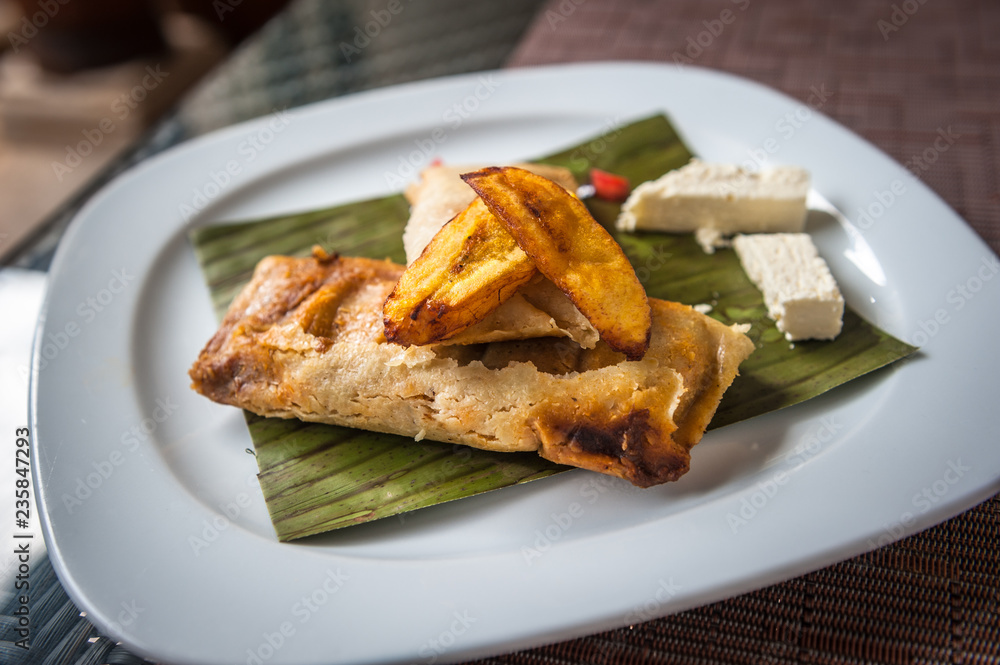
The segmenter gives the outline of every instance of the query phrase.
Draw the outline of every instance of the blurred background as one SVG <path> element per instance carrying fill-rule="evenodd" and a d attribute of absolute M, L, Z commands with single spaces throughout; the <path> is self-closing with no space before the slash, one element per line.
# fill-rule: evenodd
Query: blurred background
<path fill-rule="evenodd" d="M 12 249 L 127 147 L 228 53 L 288 3 L 284 0 L 0 0 L 0 90 L 0 233 L 5 241 L 0 249 Z"/>
<path fill-rule="evenodd" d="M 61 232 L 78 207 L 118 173 L 157 152 L 205 132 L 269 113 L 370 88 L 465 72 L 591 60 L 647 60 L 676 65 L 681 55 L 697 66 L 727 71 L 757 81 L 806 103 L 820 87 L 828 98 L 821 111 L 880 147 L 934 189 L 989 242 L 1000 243 L 998 177 L 993 155 L 1000 118 L 996 101 L 1000 58 L 1000 4 L 993 0 L 957 0 L 947 3 L 847 0 L 837 4 L 816 0 L 506 0 L 502 3 L 451 0 L 0 0 L 0 263 L 45 270 Z M 691 44 L 727 11 L 739 18 L 703 46 Z M 928 163 L 921 156 L 942 132 L 955 139 L 954 147 Z"/>
<path fill-rule="evenodd" d="M 412 80 L 501 67 L 542 4 L 541 0 L 510 0 L 504 3 L 468 3 L 461 0 L 414 2 L 403 0 L 0 0 L 0 193 L 0 262 L 45 269 L 58 235 L 79 205 L 122 169 L 187 138 L 246 119 L 359 90 Z M 32 258 L 23 258 L 26 247 L 32 247 Z"/>

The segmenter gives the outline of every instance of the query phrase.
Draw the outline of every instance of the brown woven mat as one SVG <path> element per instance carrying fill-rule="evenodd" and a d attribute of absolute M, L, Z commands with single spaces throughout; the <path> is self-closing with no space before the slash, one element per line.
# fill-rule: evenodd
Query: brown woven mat
<path fill-rule="evenodd" d="M 995 0 L 843 0 L 835 3 L 822 0 L 674 0 L 669 2 L 592 0 L 551 0 L 538 16 L 507 64 L 517 66 L 600 60 L 642 60 L 675 63 L 675 53 L 690 60 L 693 65 L 723 70 L 752 79 L 807 102 L 814 88 L 824 87 L 831 94 L 820 110 L 862 136 L 911 169 L 973 226 L 995 251 L 1000 251 L 1000 32 L 1000 3 Z M 942 130 L 959 138 L 929 163 L 922 158 Z M 710 41 L 702 35 L 728 9 L 732 20 Z M 709 44 L 699 51 L 690 42 Z"/>
<path fill-rule="evenodd" d="M 1000 250 L 1000 140 L 1000 2 L 992 0 L 799 1 L 755 0 L 671 1 L 552 0 L 538 16 L 508 64 L 516 66 L 599 60 L 646 60 L 673 63 L 678 52 L 700 66 L 728 71 L 771 86 L 805 102 L 814 86 L 826 86 L 831 99 L 821 110 L 875 144 L 913 171 L 946 201 L 996 250 Z M 1000 496 L 930 530 L 818 572 L 716 604 L 620 630 L 478 662 L 485 663 L 700 663 L 835 663 L 839 664 L 1000 663 Z M 688 42 L 714 25 L 727 9 L 725 28 L 699 51 Z M 928 151 L 942 131 L 958 138 L 946 151 Z"/>

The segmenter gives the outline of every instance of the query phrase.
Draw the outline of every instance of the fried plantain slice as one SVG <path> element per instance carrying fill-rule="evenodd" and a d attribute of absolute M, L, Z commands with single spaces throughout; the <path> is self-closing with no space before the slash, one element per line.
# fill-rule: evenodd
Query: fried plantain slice
<path fill-rule="evenodd" d="M 591 323 L 609 347 L 624 354 L 630 361 L 642 358 L 649 346 L 651 317 L 647 296 L 631 264 L 616 241 L 592 216 L 581 201 L 561 186 L 545 178 L 515 167 L 488 167 L 462 176 L 511 235 L 537 269 L 563 291 Z"/>
<path fill-rule="evenodd" d="M 504 226 L 478 196 L 468 207 L 457 215 L 438 232 L 415 261 L 405 271 L 385 302 L 383 309 L 385 336 L 387 340 L 404 346 L 421 345 L 442 341 L 464 330 L 484 318 L 537 274 L 531 259 L 521 250 Z"/>

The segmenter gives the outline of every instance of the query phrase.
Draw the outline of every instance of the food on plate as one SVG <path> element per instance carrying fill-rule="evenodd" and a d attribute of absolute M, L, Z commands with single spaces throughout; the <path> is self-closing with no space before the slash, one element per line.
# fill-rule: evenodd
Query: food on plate
<path fill-rule="evenodd" d="M 404 194 L 411 206 L 411 214 L 403 233 L 403 242 L 408 264 L 412 263 L 421 253 L 432 237 L 450 220 L 470 205 L 477 196 L 461 178 L 461 174 L 481 169 L 486 165 L 456 165 L 438 164 L 422 170 L 418 181 L 408 186 Z M 555 182 L 570 191 L 575 191 L 578 184 L 570 171 L 564 167 L 542 164 L 515 164 Z"/>
<path fill-rule="evenodd" d="M 408 266 L 385 302 L 384 309 L 385 336 L 388 340 L 405 346 L 427 344 L 444 340 L 479 322 L 513 295 L 538 273 L 534 264 L 480 198 L 476 198 L 467 208 L 442 227 L 415 261 Z"/>
<path fill-rule="evenodd" d="M 831 340 L 841 332 L 845 301 L 826 263 L 819 254 L 809 235 L 804 233 L 767 234 L 737 235 L 733 240 L 733 246 L 747 275 L 761 291 L 770 316 L 789 341 L 812 339 Z"/>
<path fill-rule="evenodd" d="M 725 236 L 738 233 L 802 232 L 806 216 L 806 200 L 810 185 L 810 173 L 799 167 L 783 166 L 752 172 L 735 165 L 707 163 L 693 158 L 686 166 L 668 172 L 657 179 L 639 184 L 624 203 L 616 223 L 618 229 L 627 231 L 648 230 L 684 233 L 693 232 L 705 251 L 711 253 L 715 247 L 725 245 Z"/>
<path fill-rule="evenodd" d="M 642 487 L 678 479 L 688 468 L 690 450 L 701 438 L 724 393 L 754 346 L 739 327 L 730 327 L 680 304 L 649 298 L 652 325 L 648 351 L 641 361 L 630 361 L 601 341 L 588 350 L 569 339 L 548 337 L 481 344 L 404 346 L 388 343 L 383 336 L 382 305 L 404 271 L 404 266 L 385 261 L 335 256 L 316 250 L 310 258 L 268 257 L 259 263 L 249 284 L 236 296 L 219 328 L 190 370 L 194 389 L 217 402 L 240 407 L 261 415 L 329 423 L 462 444 L 495 451 L 535 451 L 547 459 L 625 478 Z"/>
<path fill-rule="evenodd" d="M 618 476 L 645 487 L 677 479 L 688 469 L 691 447 L 701 439 L 724 393 L 755 346 L 745 334 L 747 326 L 727 326 L 684 305 L 648 298 L 623 250 L 577 198 L 567 171 L 546 171 L 564 182 L 517 167 L 489 167 L 460 174 L 437 165 L 423 173 L 420 186 L 407 191 L 414 208 L 406 228 L 408 265 L 331 255 L 316 247 L 311 258 L 269 257 L 261 261 L 190 371 L 194 389 L 212 399 L 262 415 L 342 425 L 505 452 L 536 451 L 545 459 Z M 455 181 L 468 191 L 459 197 Z"/>
<path fill-rule="evenodd" d="M 615 174 L 596 168 L 590 168 L 590 183 L 594 190 L 594 195 L 599 198 L 609 201 L 618 202 L 622 202 L 626 200 L 630 192 L 630 185 L 628 179 L 623 176 Z"/>
<path fill-rule="evenodd" d="M 442 341 L 448 344 L 468 344 L 547 336 L 568 337 L 586 348 L 593 348 L 599 338 L 598 333 L 586 318 L 555 285 L 538 275 L 479 322 Z M 411 205 L 411 213 L 402 235 L 408 264 L 413 264 L 430 241 L 446 223 L 473 203 L 478 195 L 461 179 L 460 174 L 483 168 L 479 166 L 456 166 L 436 165 L 423 170 L 418 182 L 407 188 L 406 196 Z M 577 184 L 571 173 L 565 168 L 541 164 L 526 164 L 522 166 L 559 184 L 570 191 L 575 191 Z"/>
<path fill-rule="evenodd" d="M 541 176 L 516 167 L 489 167 L 462 176 L 494 215 L 504 223 L 506 229 L 543 275 L 562 290 L 597 330 L 605 343 L 631 360 L 641 359 L 649 345 L 650 327 L 650 309 L 645 292 L 624 252 L 608 232 L 596 222 L 582 202 L 559 185 Z"/>
<path fill-rule="evenodd" d="M 736 362 L 752 348 L 737 328 L 711 342 L 718 325 L 681 306 L 652 303 L 651 349 L 641 361 L 627 361 L 593 336 L 593 344 L 578 343 L 553 320 L 557 302 L 591 325 L 551 281 L 538 274 L 483 320 L 442 342 L 405 348 L 380 339 L 379 290 L 387 295 L 405 268 L 375 261 L 381 272 L 375 280 L 344 279 L 351 260 L 344 259 L 341 276 L 316 277 L 317 265 L 303 272 L 292 259 L 269 259 L 260 265 L 256 285 L 192 369 L 197 386 L 226 403 L 240 404 L 264 413 L 288 415 L 285 419 L 246 414 L 260 469 L 260 484 L 279 540 L 289 540 L 556 474 L 561 467 L 533 452 L 514 454 L 440 444 L 432 439 L 465 438 L 497 444 L 489 437 L 512 417 L 507 408 L 478 408 L 499 395 L 538 418 L 561 411 L 549 405 L 560 404 L 574 413 L 563 422 L 583 424 L 577 432 L 560 436 L 567 445 L 546 445 L 566 462 L 587 466 L 587 459 L 572 460 L 573 447 L 582 453 L 594 421 L 606 421 L 611 453 L 620 452 L 627 422 L 640 421 L 647 406 L 637 399 L 647 385 L 678 386 L 677 375 L 684 375 L 683 395 L 667 401 L 666 415 L 678 427 L 657 450 L 688 447 L 708 418 L 712 403 L 702 393 L 707 384 L 723 386 L 728 379 L 717 351 L 743 374 L 726 391 L 708 427 L 724 426 L 805 400 L 914 350 L 855 316 L 845 316 L 842 333 L 831 343 L 788 343 L 767 316 L 760 295 L 748 281 L 734 252 L 709 257 L 691 246 L 691 237 L 617 233 L 649 295 L 691 303 L 724 324 L 742 323 L 757 312 L 765 319 L 750 335 L 757 348 L 743 363 Z M 190 234 L 216 307 L 227 307 L 250 277 L 244 271 L 267 255 L 308 250 L 292 239 L 337 239 L 341 254 L 380 257 L 400 254 L 400 228 L 409 214 L 396 195 L 250 223 L 197 229 Z M 603 138 L 615 149 L 601 153 L 601 165 L 641 182 L 687 162 L 691 156 L 663 117 L 633 123 Z M 425 174 L 408 190 L 415 213 L 424 197 L 441 200 L 443 191 L 464 190 L 462 203 L 442 218 L 413 215 L 406 232 L 433 227 L 426 240 L 477 196 L 459 177 L 459 168 L 441 188 Z M 374 432 L 330 427 L 292 417 L 296 410 L 311 421 L 332 412 L 354 427 L 390 428 L 398 417 L 396 405 L 422 402 L 425 407 L 406 406 L 412 439 Z M 688 330 L 703 326 L 708 340 L 694 346 L 676 342 L 673 353 L 664 354 L 657 330 Z M 585 173 L 595 140 L 547 158 Z M 593 198 L 586 202 L 601 223 L 613 222 L 619 207 Z M 626 475 L 628 457 L 590 458 Z M 289 285 L 271 290 L 259 287 L 265 268 Z M 357 344 L 343 342 L 338 327 L 372 334 Z M 644 485 L 675 474 L 665 469 L 644 472 Z M 342 412 L 318 403 L 340 394 Z M 706 417 L 695 422 L 685 404 L 697 404 Z M 517 300 L 523 307 L 516 316 L 501 315 Z M 560 432 L 566 429 L 535 427 L 528 434 Z M 619 389 L 637 396 L 632 405 L 619 398 Z M 586 198 L 591 186 L 566 188 Z M 297 272 L 308 289 L 293 289 Z M 245 302 L 256 299 L 262 302 L 257 312 Z M 462 407 L 462 415 L 439 421 Z M 648 410 L 662 423 L 661 409 Z M 678 316 L 664 323 L 664 311 Z M 575 404 L 584 394 L 590 406 Z"/>

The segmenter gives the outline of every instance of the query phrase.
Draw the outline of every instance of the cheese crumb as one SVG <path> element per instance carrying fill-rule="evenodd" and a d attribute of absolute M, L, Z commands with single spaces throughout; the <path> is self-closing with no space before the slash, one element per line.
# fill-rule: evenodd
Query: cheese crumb
<path fill-rule="evenodd" d="M 825 261 L 820 256 L 810 237 L 804 233 L 737 235 L 733 241 L 733 246 L 748 276 L 762 292 L 769 316 L 789 341 L 812 339 L 833 339 L 840 333 L 842 326 L 844 303 L 841 293 Z"/>
<path fill-rule="evenodd" d="M 694 235 L 696 241 L 705 253 L 710 254 L 714 254 L 716 248 L 724 247 L 730 244 L 725 235 L 716 228 L 703 227 L 695 230 Z"/>

